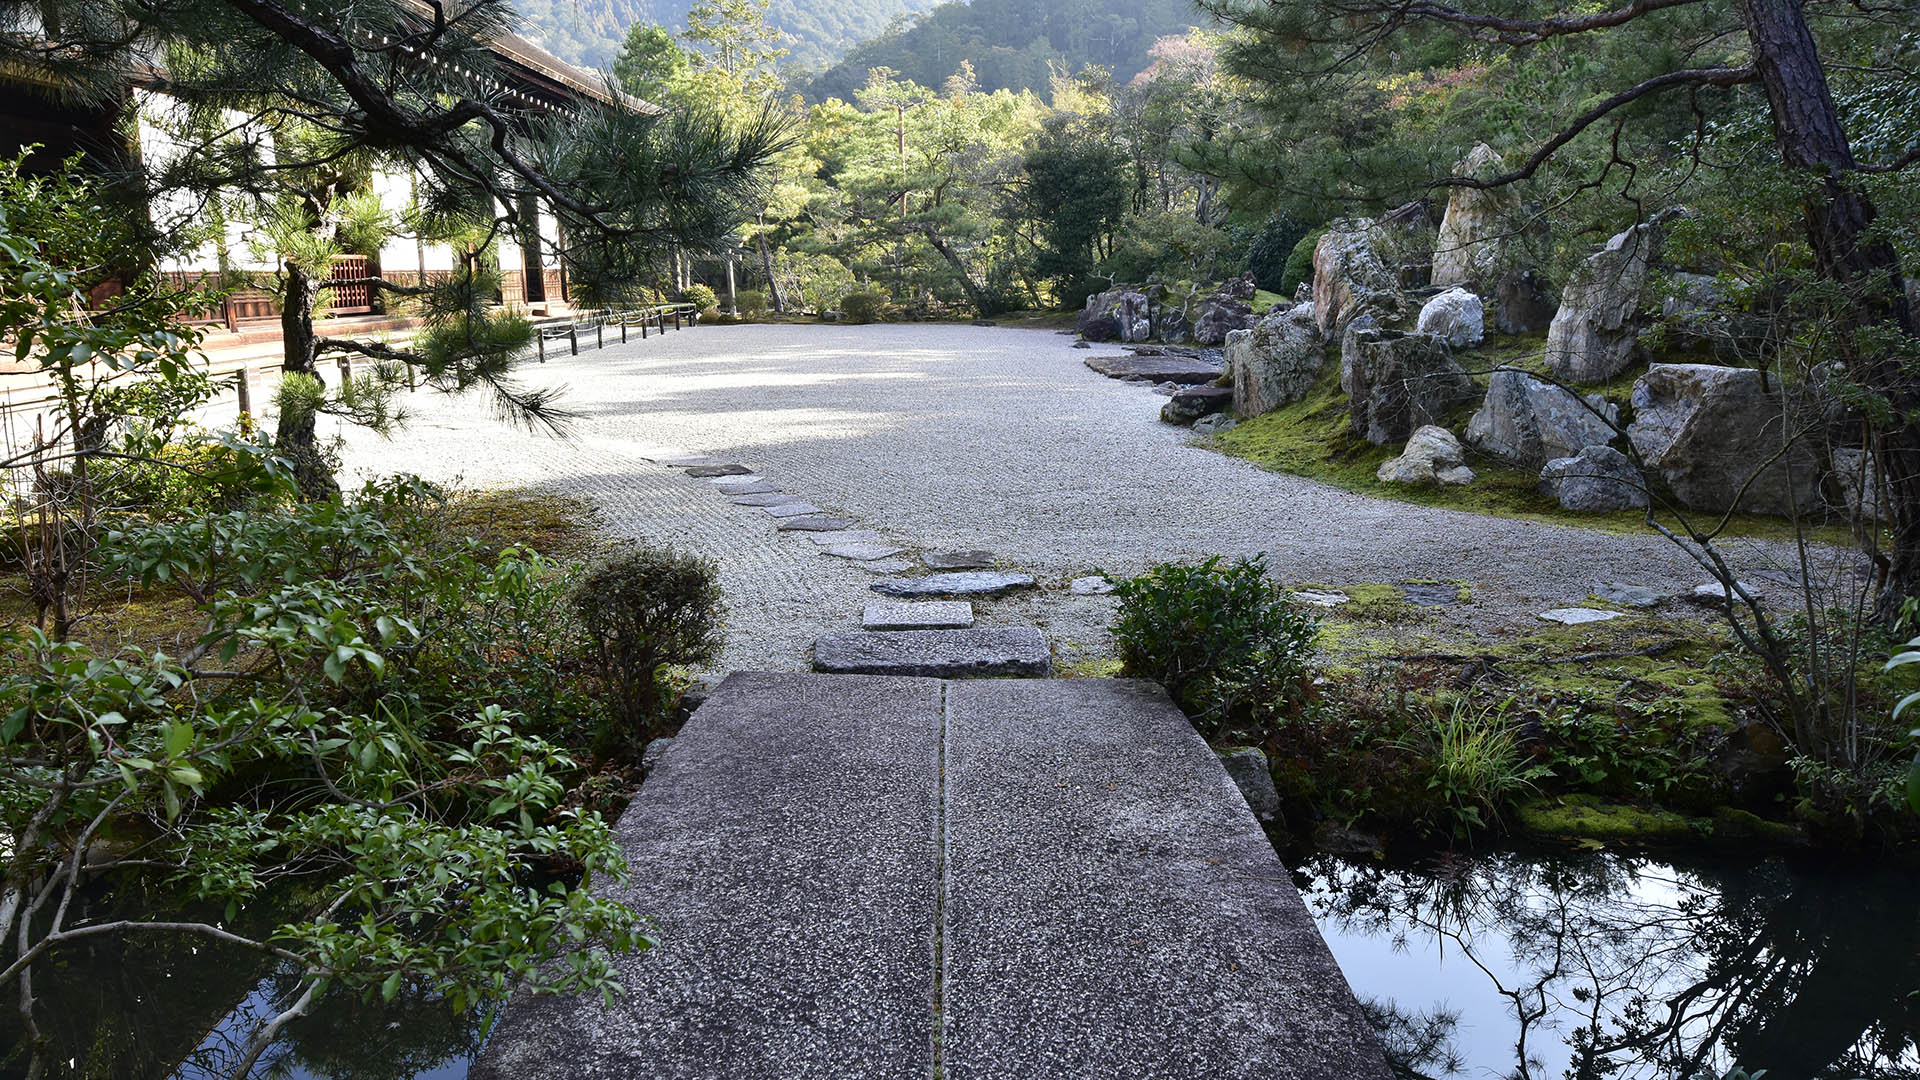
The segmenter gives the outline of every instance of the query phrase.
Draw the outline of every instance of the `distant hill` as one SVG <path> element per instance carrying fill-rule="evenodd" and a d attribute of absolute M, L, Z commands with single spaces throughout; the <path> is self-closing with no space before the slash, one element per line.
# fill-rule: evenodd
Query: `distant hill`
<path fill-rule="evenodd" d="M 1123 82 L 1150 65 L 1148 51 L 1161 36 L 1185 33 L 1189 27 L 1207 20 L 1188 0 L 977 0 L 943 3 L 925 15 L 856 46 L 810 85 L 810 98 L 847 97 L 865 84 L 868 69 L 887 66 L 920 84 L 937 87 L 953 74 L 963 60 L 971 62 L 982 89 L 1046 89 L 1051 60 L 1074 72 L 1092 63 L 1107 67 Z"/>
<path fill-rule="evenodd" d="M 690 0 L 514 0 L 524 19 L 521 33 L 568 62 L 591 67 L 608 68 L 633 24 L 655 24 L 676 31 L 683 29 Z M 792 62 L 798 67 L 817 71 L 836 61 L 857 43 L 885 34 L 896 21 L 930 9 L 938 0 L 772 0 L 769 21 L 791 35 Z"/>

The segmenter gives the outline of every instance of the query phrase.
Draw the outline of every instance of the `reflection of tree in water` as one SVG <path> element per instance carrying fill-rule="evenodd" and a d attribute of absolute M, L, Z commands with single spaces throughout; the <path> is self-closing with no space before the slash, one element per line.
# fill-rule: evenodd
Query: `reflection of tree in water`
<path fill-rule="evenodd" d="M 1550 1080 L 1541 1057 L 1571 1055 L 1568 1078 L 1669 1078 L 1718 1073 L 1734 1062 L 1781 1080 L 1917 1080 L 1920 1076 L 1920 1006 L 1909 995 L 1920 983 L 1920 878 L 1896 872 L 1795 871 L 1780 863 L 1679 869 L 1648 860 L 1593 853 L 1543 858 L 1510 854 L 1446 857 L 1418 871 L 1359 865 L 1324 856 L 1303 868 L 1316 881 L 1308 901 L 1329 932 L 1433 945 L 1474 965 L 1505 998 L 1513 1035 L 1512 1078 Z M 1408 1002 L 1376 1001 L 1368 1009 L 1407 1076 L 1444 1075 L 1465 1065 L 1453 1045 L 1456 1015 L 1412 1011 Z"/>

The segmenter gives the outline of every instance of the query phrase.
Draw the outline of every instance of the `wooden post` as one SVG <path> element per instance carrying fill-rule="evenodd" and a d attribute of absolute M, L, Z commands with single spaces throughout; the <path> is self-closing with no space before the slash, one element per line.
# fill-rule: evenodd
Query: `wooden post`
<path fill-rule="evenodd" d="M 343 354 L 337 363 L 343 389 L 352 377 L 352 366 L 351 359 Z"/>
<path fill-rule="evenodd" d="M 600 318 L 596 320 L 596 348 L 604 348 L 604 319 Z"/>
<path fill-rule="evenodd" d="M 628 337 L 628 322 L 629 316 L 623 314 L 621 318 L 621 340 L 622 344 L 627 343 Z"/>
<path fill-rule="evenodd" d="M 674 322 L 676 331 L 682 329 L 681 320 L 681 309 L 677 306 L 673 309 Z"/>
<path fill-rule="evenodd" d="M 249 366 L 243 365 L 238 373 L 239 377 L 237 382 L 238 404 L 238 413 L 243 415 L 252 413 L 251 402 L 251 386 L 252 372 Z"/>
<path fill-rule="evenodd" d="M 544 332 L 540 328 L 536 326 L 536 336 L 538 355 L 538 361 L 544 364 L 546 361 L 545 338 Z"/>
<path fill-rule="evenodd" d="M 569 336 L 572 355 L 577 356 L 579 351 L 577 329 L 577 323 L 569 322 Z"/>

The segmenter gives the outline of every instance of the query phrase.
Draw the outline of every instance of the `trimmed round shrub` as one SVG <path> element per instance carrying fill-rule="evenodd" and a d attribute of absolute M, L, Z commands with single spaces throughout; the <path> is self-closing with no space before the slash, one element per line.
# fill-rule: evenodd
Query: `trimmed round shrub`
<path fill-rule="evenodd" d="M 757 316 L 765 313 L 768 309 L 768 303 L 767 294 L 760 290 L 747 289 L 737 291 L 735 295 L 736 305 L 741 314 L 751 316 Z"/>
<path fill-rule="evenodd" d="M 851 292 L 841 299 L 840 306 L 843 315 L 848 321 L 856 323 L 871 323 L 883 317 L 887 307 L 887 297 L 883 293 L 872 290 Z"/>
<path fill-rule="evenodd" d="M 673 705 L 663 693 L 662 670 L 670 666 L 698 664 L 716 657 L 722 642 L 722 599 L 713 563 L 666 547 L 643 543 L 602 563 L 584 577 L 575 593 L 575 606 L 593 646 L 595 668 L 611 713 L 602 740 L 634 750 L 659 732 Z"/>
<path fill-rule="evenodd" d="M 1286 261 L 1285 270 L 1277 290 L 1283 298 L 1291 299 L 1301 283 L 1311 283 L 1313 275 L 1313 255 L 1319 241 L 1327 230 L 1320 228 L 1306 233 L 1293 248 Z"/>
<path fill-rule="evenodd" d="M 682 301 L 693 305 L 703 315 L 716 309 L 718 305 L 718 297 L 714 290 L 705 284 L 694 283 L 682 292 Z"/>

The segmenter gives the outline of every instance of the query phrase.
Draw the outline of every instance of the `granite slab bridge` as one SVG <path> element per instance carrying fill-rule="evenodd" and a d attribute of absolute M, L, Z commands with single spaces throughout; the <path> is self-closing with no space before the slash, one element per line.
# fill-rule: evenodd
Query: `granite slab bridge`
<path fill-rule="evenodd" d="M 478 1080 L 921 1080 L 1384 1080 L 1391 1075 L 1380 1047 L 1271 845 L 1217 759 L 1156 684 L 1127 680 L 951 680 L 892 676 L 741 673 L 730 676 L 690 720 L 617 825 L 633 876 L 609 891 L 652 918 L 659 945 L 617 961 L 629 992 L 608 1005 L 596 997 L 519 998 L 511 1002 L 471 1074 Z"/>

